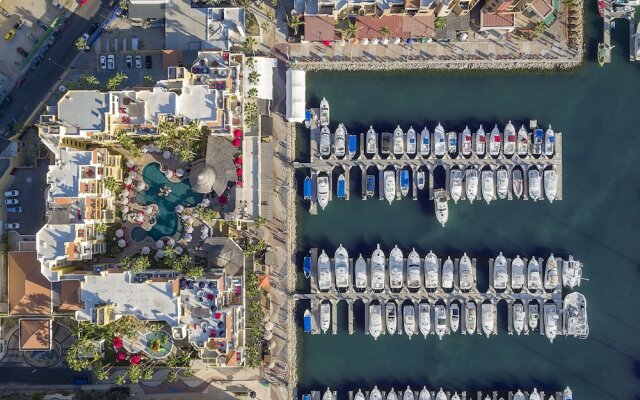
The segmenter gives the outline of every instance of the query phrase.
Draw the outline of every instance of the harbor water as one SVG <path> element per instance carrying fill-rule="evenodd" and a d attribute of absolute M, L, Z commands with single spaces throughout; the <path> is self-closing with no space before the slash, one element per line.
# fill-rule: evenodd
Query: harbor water
<path fill-rule="evenodd" d="M 628 62 L 628 24 L 620 23 L 613 36 L 615 45 L 612 63 L 601 69 L 595 61 L 595 49 L 601 33 L 600 20 L 589 14 L 588 45 L 590 60 L 578 72 L 550 74 L 426 74 L 406 73 L 368 74 L 323 73 L 307 75 L 307 102 L 315 107 L 324 96 L 330 102 L 332 132 L 341 121 L 351 133 L 365 132 L 371 124 L 378 131 L 392 131 L 398 123 L 406 130 L 411 124 L 418 132 L 426 124 L 432 132 L 439 121 L 448 130 L 477 129 L 479 122 L 489 131 L 496 122 L 502 128 L 510 119 L 517 128 L 532 119 L 563 133 L 563 200 L 555 202 L 510 201 L 449 203 L 449 221 L 444 229 L 436 220 L 432 203 L 422 194 L 416 202 L 409 196 L 390 205 L 386 201 L 361 199 L 359 169 L 352 169 L 350 200 L 340 200 L 334 195 L 326 209 L 311 217 L 301 192 L 305 171 L 298 171 L 298 266 L 300 291 L 309 290 L 302 273 L 302 256 L 312 247 L 324 248 L 330 256 L 341 243 L 355 260 L 360 252 L 368 258 L 379 242 L 387 255 L 396 243 L 407 252 L 413 247 L 422 251 L 459 257 L 464 252 L 479 259 L 497 256 L 500 251 L 510 255 L 567 257 L 570 253 L 584 263 L 583 276 L 587 279 L 578 290 L 587 297 L 590 329 L 588 340 L 560 337 L 551 344 L 543 335 L 511 336 L 507 334 L 506 312 L 499 310 L 499 334 L 494 337 L 450 335 L 443 339 L 384 335 L 375 341 L 363 331 L 365 309 L 361 303 L 355 303 L 356 333 L 347 334 L 347 308 L 343 302 L 338 309 L 339 334 L 310 335 L 302 333 L 302 315 L 309 302 L 298 303 L 299 388 L 304 391 L 331 388 L 343 394 L 357 388 L 420 388 L 458 390 L 493 390 L 517 388 L 553 390 L 571 386 L 575 399 L 640 399 L 640 328 L 638 288 L 640 284 L 640 221 L 639 126 L 640 62 Z M 308 161 L 309 130 L 300 128 L 297 141 L 297 160 Z"/>

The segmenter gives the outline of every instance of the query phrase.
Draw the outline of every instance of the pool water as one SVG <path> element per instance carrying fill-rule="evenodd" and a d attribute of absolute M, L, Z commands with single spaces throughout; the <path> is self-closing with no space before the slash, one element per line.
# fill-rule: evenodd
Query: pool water
<path fill-rule="evenodd" d="M 160 169 L 159 163 L 151 163 L 143 168 L 142 175 L 144 182 L 150 187 L 145 191 L 141 192 L 136 196 L 135 201 L 139 204 L 145 206 L 149 204 L 156 204 L 158 207 L 158 212 L 156 216 L 156 224 L 148 231 L 140 227 L 136 227 L 131 230 L 131 236 L 134 241 L 142 241 L 148 236 L 156 240 L 166 236 L 174 236 L 178 230 L 179 226 L 179 220 L 174 210 L 179 203 L 185 207 L 192 207 L 201 202 L 203 198 L 203 194 L 195 192 L 190 185 L 186 177 L 179 182 L 175 183 L 168 180 Z M 165 197 L 158 194 L 163 185 L 167 187 L 172 191 L 169 195 Z"/>

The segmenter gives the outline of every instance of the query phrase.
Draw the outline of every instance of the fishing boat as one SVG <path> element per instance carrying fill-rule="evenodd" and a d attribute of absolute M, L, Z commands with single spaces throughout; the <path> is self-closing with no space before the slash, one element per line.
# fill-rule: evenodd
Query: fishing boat
<path fill-rule="evenodd" d="M 576 286 L 580 286 L 582 278 L 582 264 L 580 261 L 576 260 L 570 254 L 568 261 L 564 261 L 562 270 L 563 278 L 562 276 L 564 286 L 568 286 L 572 289 Z"/>
<path fill-rule="evenodd" d="M 346 140 L 347 132 L 344 124 L 340 123 L 336 129 L 334 133 L 334 152 L 337 157 L 341 158 L 345 156 L 346 146 Z"/>
<path fill-rule="evenodd" d="M 331 322 L 331 307 L 329 303 L 328 302 L 324 302 L 320 304 L 320 319 L 321 323 L 320 324 L 322 332 L 322 333 L 326 333 L 329 328 L 330 328 Z"/>
<path fill-rule="evenodd" d="M 434 130 L 434 136 L 433 140 L 434 144 L 434 153 L 436 157 L 441 157 L 445 154 L 446 150 L 445 133 L 444 129 L 440 123 Z"/>
<path fill-rule="evenodd" d="M 337 195 L 338 199 L 344 199 L 346 195 L 346 190 L 345 184 L 346 180 L 344 174 L 340 174 L 337 181 Z"/>
<path fill-rule="evenodd" d="M 495 189 L 494 174 L 492 170 L 488 169 L 487 170 L 483 170 L 481 174 L 482 178 L 482 192 L 483 198 L 488 204 L 496 198 Z"/>
<path fill-rule="evenodd" d="M 387 396 L 386 400 L 399 400 L 398 397 L 398 396 L 393 388 L 392 388 L 390 392 L 387 395 Z"/>
<path fill-rule="evenodd" d="M 329 388 L 327 388 L 322 398 L 322 400 L 336 400 L 335 396 L 333 394 Z"/>
<path fill-rule="evenodd" d="M 326 157 L 330 155 L 331 151 L 331 144 L 330 131 L 328 126 L 322 126 L 320 133 L 319 150 L 321 156 Z"/>
<path fill-rule="evenodd" d="M 303 320 L 303 325 L 305 334 L 306 333 L 311 333 L 312 331 L 312 318 L 311 313 L 309 309 L 306 309 L 304 313 Z"/>
<path fill-rule="evenodd" d="M 404 134 L 403 130 L 398 125 L 397 127 L 393 133 L 393 154 L 397 156 L 401 156 L 405 151 L 405 147 L 404 140 L 405 142 Z"/>
<path fill-rule="evenodd" d="M 461 143 L 461 152 L 463 156 L 467 157 L 471 154 L 472 150 L 472 134 L 467 125 L 461 134 L 460 145 Z"/>
<path fill-rule="evenodd" d="M 407 386 L 407 387 L 403 394 L 403 399 L 401 400 L 415 400 L 415 396 L 413 392 L 409 386 Z"/>
<path fill-rule="evenodd" d="M 453 287 L 454 273 L 454 266 L 453 262 L 449 256 L 443 264 L 442 271 L 442 288 L 446 289 L 450 289 Z"/>
<path fill-rule="evenodd" d="M 318 175 L 317 180 L 317 200 L 319 205 L 323 210 L 328 205 L 329 195 L 329 180 L 328 176 L 324 175 Z"/>
<path fill-rule="evenodd" d="M 540 200 L 541 198 L 541 176 L 539 171 L 535 168 L 531 168 L 528 172 L 528 181 L 529 197 L 535 201 Z"/>
<path fill-rule="evenodd" d="M 389 154 L 391 150 L 392 134 L 388 132 L 383 132 L 381 136 L 381 154 L 385 155 Z"/>
<path fill-rule="evenodd" d="M 489 152 L 490 156 L 495 157 L 493 158 L 500 156 L 502 138 L 501 134 L 498 128 L 497 123 L 490 134 L 489 143 Z"/>
<path fill-rule="evenodd" d="M 383 290 L 385 287 L 385 257 L 384 252 L 380 248 L 379 243 L 373 253 L 371 259 L 371 286 L 373 290 Z"/>
<path fill-rule="evenodd" d="M 598 45 L 597 50 L 597 57 L 598 63 L 601 67 L 605 65 L 606 59 L 606 44 L 602 42 L 601 41 Z"/>
<path fill-rule="evenodd" d="M 587 339 L 589 332 L 589 328 L 587 314 L 587 305 L 585 296 L 577 292 L 573 292 L 566 296 L 563 302 L 563 307 L 564 334 L 572 336 L 581 339 Z"/>
<path fill-rule="evenodd" d="M 434 192 L 434 198 L 436 218 L 442 225 L 444 227 L 448 219 L 448 202 L 446 194 L 443 189 L 436 189 Z"/>
<path fill-rule="evenodd" d="M 424 264 L 425 270 L 425 287 L 428 289 L 433 289 L 437 288 L 439 283 L 438 260 L 436 255 L 431 251 L 430 251 L 425 258 Z"/>
<path fill-rule="evenodd" d="M 548 303 L 543 306 L 544 314 L 544 324 L 545 336 L 553 343 L 557 335 L 558 325 L 558 321 L 559 317 L 556 305 L 552 303 Z"/>
<path fill-rule="evenodd" d="M 436 395 L 436 400 L 448 400 L 447 397 L 447 396 L 444 392 L 442 388 L 441 387 L 439 391 Z"/>
<path fill-rule="evenodd" d="M 484 156 L 486 151 L 486 134 L 481 124 L 477 131 L 475 137 L 475 154 L 480 157 Z"/>
<path fill-rule="evenodd" d="M 500 199 L 505 199 L 508 194 L 508 185 L 509 179 L 507 170 L 503 168 L 499 168 L 496 172 L 497 188 L 497 194 Z"/>
<path fill-rule="evenodd" d="M 349 287 L 349 262 L 348 253 L 346 249 L 340 244 L 334 255 L 334 265 L 335 271 L 336 287 L 339 289 L 343 289 Z"/>
<path fill-rule="evenodd" d="M 322 100 L 320 103 L 320 117 L 319 121 L 321 126 L 328 126 L 330 122 L 330 110 L 329 103 L 324 96 Z"/>
<path fill-rule="evenodd" d="M 407 287 L 414 289 L 420 287 L 421 279 L 421 261 L 419 255 L 414 248 L 409 254 L 407 260 L 407 280 L 406 278 Z"/>
<path fill-rule="evenodd" d="M 512 187 L 513 193 L 517 198 L 521 198 L 523 193 L 523 186 L 524 184 L 522 171 L 518 168 L 514 168 L 512 172 Z"/>
<path fill-rule="evenodd" d="M 353 158 L 355 155 L 357 151 L 357 135 L 353 134 L 350 134 L 348 138 L 348 152 L 349 158 Z"/>
<path fill-rule="evenodd" d="M 520 290 L 524 287 L 525 281 L 525 268 L 524 261 L 517 255 L 515 259 L 512 261 L 511 268 L 511 286 L 513 290 Z"/>
<path fill-rule="evenodd" d="M 319 290 L 328 290 L 331 288 L 332 276 L 329 256 L 323 250 L 317 261 L 318 275 L 318 280 Z"/>
<path fill-rule="evenodd" d="M 530 394 L 529 399 L 530 400 L 541 400 L 541 398 L 536 388 L 534 388 L 532 393 Z"/>
<path fill-rule="evenodd" d="M 304 275 L 307 279 L 310 278 L 311 270 L 311 258 L 310 256 L 306 256 L 305 258 L 304 256 L 303 267 L 303 271 Z"/>
<path fill-rule="evenodd" d="M 511 156 L 515 153 L 517 141 L 516 142 L 517 137 L 514 126 L 510 120 L 505 127 L 504 134 L 504 149 L 503 151 L 506 156 Z"/>
<path fill-rule="evenodd" d="M 452 131 L 451 131 L 447 133 L 447 150 L 449 154 L 453 154 L 457 152 L 458 150 L 458 144 L 457 133 Z"/>
<path fill-rule="evenodd" d="M 444 305 L 437 305 L 434 307 L 435 321 L 436 324 L 435 329 L 435 333 L 441 341 L 446 331 L 446 324 L 447 320 L 446 311 Z"/>
<path fill-rule="evenodd" d="M 385 314 L 387 330 L 390 335 L 394 335 L 397 329 L 397 307 L 395 301 L 388 301 L 385 307 Z"/>
<path fill-rule="evenodd" d="M 544 183 L 544 191 L 545 195 L 550 202 L 553 202 L 556 198 L 557 192 L 557 188 L 558 176 L 554 168 L 545 170 L 543 173 Z"/>
<path fill-rule="evenodd" d="M 459 263 L 459 283 L 460 289 L 464 290 L 468 290 L 472 288 L 474 284 L 474 278 L 472 268 L 472 263 L 469 257 L 464 253 Z"/>
<path fill-rule="evenodd" d="M 572 392 L 570 388 L 568 387 L 567 386 L 563 392 L 563 395 L 562 400 L 572 400 Z"/>
<path fill-rule="evenodd" d="M 312 182 L 310 176 L 307 176 L 304 181 L 303 186 L 303 191 L 304 199 L 306 200 L 310 200 L 312 195 Z"/>
<path fill-rule="evenodd" d="M 493 285 L 496 290 L 502 290 L 506 289 L 508 280 L 507 261 L 503 255 L 501 251 L 499 255 L 494 262 L 494 270 Z"/>
<path fill-rule="evenodd" d="M 530 331 L 532 331 L 536 330 L 539 324 L 539 307 L 537 303 L 538 302 L 530 302 L 528 306 L 528 326 Z"/>
<path fill-rule="evenodd" d="M 520 390 L 519 390 L 514 394 L 513 399 L 514 400 L 526 400 L 526 398 L 522 391 Z"/>
<path fill-rule="evenodd" d="M 372 302 L 369 306 L 369 332 L 375 340 L 379 337 L 382 331 L 382 324 L 381 307 L 379 303 L 374 303 Z"/>
<path fill-rule="evenodd" d="M 389 272 L 390 286 L 391 289 L 400 289 L 403 285 L 403 254 L 401 250 L 396 245 L 391 251 L 389 257 L 389 266 L 390 274 Z"/>
<path fill-rule="evenodd" d="M 371 125 L 368 131 L 367 131 L 365 139 L 366 141 L 366 153 L 369 154 L 375 154 L 377 151 L 377 134 Z"/>
<path fill-rule="evenodd" d="M 459 199 L 460 200 L 462 193 L 462 178 L 463 178 L 461 169 L 456 168 L 452 168 L 450 174 L 450 193 L 451 197 L 455 205 Z"/>
<path fill-rule="evenodd" d="M 476 303 L 472 301 L 469 301 L 466 303 L 465 322 L 466 333 L 471 334 L 475 334 L 477 327 L 477 310 Z"/>
<path fill-rule="evenodd" d="M 517 137 L 517 153 L 519 157 L 524 157 L 528 154 L 529 148 L 529 136 L 528 132 L 523 125 L 522 125 L 518 132 Z"/>
<path fill-rule="evenodd" d="M 430 333 L 431 327 L 431 320 L 430 305 L 427 303 L 419 303 L 419 328 L 420 332 L 426 339 L 428 334 Z"/>
<path fill-rule="evenodd" d="M 419 170 L 417 173 L 417 187 L 419 190 L 423 190 L 425 186 L 425 173 L 423 170 Z"/>
<path fill-rule="evenodd" d="M 354 400 L 366 400 L 365 396 L 362 392 L 360 388 L 356 394 L 355 393 Z"/>
<path fill-rule="evenodd" d="M 524 330 L 525 318 L 525 313 L 523 304 L 517 301 L 513 306 L 513 328 L 517 335 L 521 335 Z"/>
<path fill-rule="evenodd" d="M 466 196 L 471 204 L 477 198 L 478 190 L 478 172 L 476 168 L 470 167 L 465 170 L 465 190 Z"/>
<path fill-rule="evenodd" d="M 555 133 L 550 124 L 549 127 L 545 133 L 544 145 L 545 149 L 545 154 L 547 157 L 551 157 L 554 155 L 555 149 Z"/>
<path fill-rule="evenodd" d="M 529 290 L 536 290 L 541 289 L 542 285 L 541 280 L 540 267 L 538 261 L 535 257 L 531 257 L 527 269 L 527 286 Z"/>
<path fill-rule="evenodd" d="M 450 305 L 449 312 L 451 332 L 455 333 L 459 330 L 460 316 L 460 308 L 458 304 L 454 302 Z"/>
<path fill-rule="evenodd" d="M 402 169 L 400 172 L 400 188 L 401 194 L 403 197 L 407 196 L 409 189 L 409 171 L 406 169 Z"/>
<path fill-rule="evenodd" d="M 355 287 L 358 289 L 366 289 L 367 285 L 367 267 L 366 260 L 360 254 L 355 264 L 355 273 L 354 271 L 355 279 Z"/>
<path fill-rule="evenodd" d="M 483 303 L 481 307 L 482 313 L 482 327 L 483 331 L 487 337 L 494 333 L 495 317 L 496 310 L 495 309 L 495 305 L 492 303 Z"/>
<path fill-rule="evenodd" d="M 416 324 L 415 317 L 415 307 L 413 303 L 409 304 L 403 306 L 403 321 L 404 331 L 410 339 L 415 333 Z"/>
<path fill-rule="evenodd" d="M 375 192 L 375 179 L 376 179 L 375 175 L 367 175 L 366 188 L 366 196 L 370 197 L 374 196 Z"/>
<path fill-rule="evenodd" d="M 391 204 L 395 198 L 396 192 L 396 175 L 395 171 L 391 170 L 386 170 L 383 175 L 384 179 L 384 189 L 385 199 Z"/>
<path fill-rule="evenodd" d="M 422 131 L 420 135 L 420 153 L 422 157 L 427 157 L 430 153 L 430 145 L 431 147 L 430 138 L 430 134 L 429 130 L 425 127 Z"/>
<path fill-rule="evenodd" d="M 547 260 L 545 267 L 544 284 L 544 288 L 547 290 L 552 290 L 556 288 L 558 284 L 558 274 L 557 261 L 555 257 L 554 257 L 552 253 Z"/>
<path fill-rule="evenodd" d="M 533 144 L 532 153 L 538 156 L 543 153 L 542 152 L 544 137 L 544 133 L 542 129 L 538 128 L 534 130 L 533 139 Z"/>
<path fill-rule="evenodd" d="M 382 400 L 382 395 L 380 391 L 377 387 L 378 386 L 374 386 L 374 388 L 370 394 L 369 400 Z"/>
<path fill-rule="evenodd" d="M 407 147 L 406 151 L 408 155 L 415 155 L 417 151 L 416 131 L 411 126 L 407 132 Z"/>
<path fill-rule="evenodd" d="M 428 391 L 426 387 L 422 387 L 424 388 L 420 391 L 418 400 L 431 400 L 431 395 L 429 391 Z"/>

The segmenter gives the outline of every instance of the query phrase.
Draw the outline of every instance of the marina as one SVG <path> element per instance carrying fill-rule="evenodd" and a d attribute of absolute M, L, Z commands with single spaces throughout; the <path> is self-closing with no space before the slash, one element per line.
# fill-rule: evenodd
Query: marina
<path fill-rule="evenodd" d="M 616 24 L 615 19 L 622 19 L 628 21 L 629 25 L 629 61 L 640 61 L 640 23 L 636 26 L 635 13 L 635 7 L 640 6 L 640 2 L 636 0 L 597 0 L 598 11 L 603 20 L 603 41 L 599 43 L 597 56 L 600 66 L 611 62 L 611 52 L 615 46 L 611 42 L 611 33 L 615 28 Z"/>

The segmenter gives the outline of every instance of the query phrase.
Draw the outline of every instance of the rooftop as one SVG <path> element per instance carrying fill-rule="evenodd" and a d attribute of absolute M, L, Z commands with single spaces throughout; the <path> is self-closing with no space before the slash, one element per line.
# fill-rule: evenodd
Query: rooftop
<path fill-rule="evenodd" d="M 306 40 L 311 41 L 333 41 L 335 38 L 335 27 L 334 23 L 335 19 L 333 16 L 313 16 L 309 15 L 304 17 L 304 35 Z"/>
<path fill-rule="evenodd" d="M 372 39 L 376 38 L 380 39 L 385 36 L 380 32 L 385 25 L 390 29 L 390 38 L 400 38 L 405 39 L 409 38 L 432 37 L 436 36 L 435 27 L 435 17 L 431 15 L 430 16 L 422 15 L 411 16 L 407 15 L 394 15 L 392 16 L 384 16 L 380 17 L 374 16 L 368 16 L 356 17 L 356 26 L 358 27 L 357 36 L 358 39 Z"/>
<path fill-rule="evenodd" d="M 58 103 L 58 119 L 82 131 L 103 131 L 105 126 L 104 115 L 108 110 L 108 94 L 97 91 L 68 91 L 61 99 Z"/>
<path fill-rule="evenodd" d="M 51 342 L 51 319 L 21 319 L 19 323 L 19 332 L 20 340 L 19 349 L 22 351 L 34 351 L 49 350 Z"/>
<path fill-rule="evenodd" d="M 8 280 L 9 314 L 14 315 L 51 315 L 51 288 L 50 283 L 45 276 L 42 275 L 40 263 L 37 259 L 35 251 L 27 251 L 21 252 L 11 251 L 8 256 Z"/>
<path fill-rule="evenodd" d="M 515 26 L 515 15 L 511 13 L 493 13 L 481 12 L 481 29 L 487 30 L 490 29 L 499 29 L 504 30 L 513 29 Z"/>

